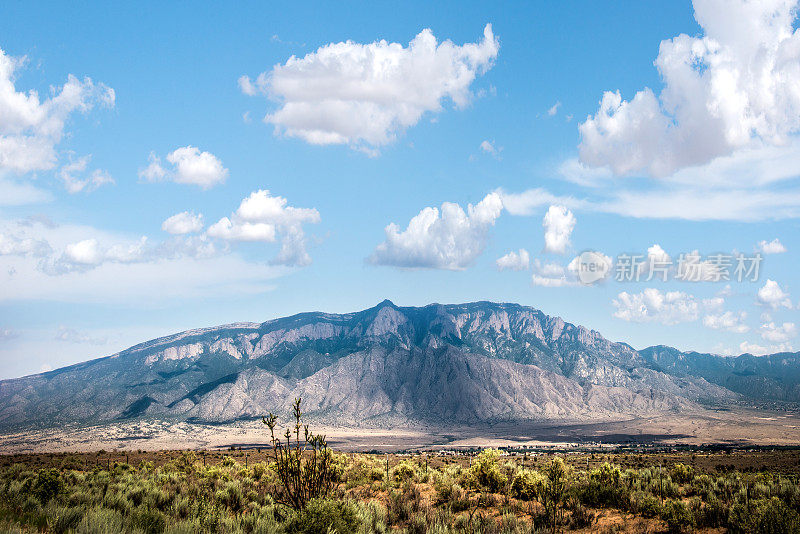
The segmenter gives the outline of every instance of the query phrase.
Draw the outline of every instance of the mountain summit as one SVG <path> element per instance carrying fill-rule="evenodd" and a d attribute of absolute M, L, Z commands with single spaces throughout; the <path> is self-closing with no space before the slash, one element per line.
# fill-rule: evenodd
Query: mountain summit
<path fill-rule="evenodd" d="M 96 423 L 143 417 L 219 422 L 258 417 L 270 411 L 285 413 L 294 397 L 301 396 L 311 418 L 328 423 L 390 426 L 422 424 L 476 424 L 501 421 L 582 421 L 689 410 L 703 404 L 726 405 L 759 401 L 794 402 L 800 399 L 800 353 L 757 358 L 749 355 L 732 358 L 678 351 L 668 347 L 652 347 L 639 352 L 626 344 L 607 341 L 599 333 L 521 305 L 485 302 L 401 308 L 386 300 L 371 309 L 347 314 L 305 313 L 260 323 L 239 323 L 188 331 L 146 342 L 113 355 L 45 373 L 0 382 L 0 427 L 70 423 Z"/>

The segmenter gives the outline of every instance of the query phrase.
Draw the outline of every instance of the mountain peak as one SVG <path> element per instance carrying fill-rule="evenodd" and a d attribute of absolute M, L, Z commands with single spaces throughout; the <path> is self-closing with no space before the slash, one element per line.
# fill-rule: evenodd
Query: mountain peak
<path fill-rule="evenodd" d="M 683 408 L 699 401 L 725 404 L 743 396 L 758 400 L 800 402 L 800 354 L 788 358 L 723 358 L 656 346 L 638 352 L 627 345 L 608 341 L 599 334 L 527 306 L 509 303 L 480 302 L 399 307 L 387 299 L 367 310 L 342 314 L 307 312 L 258 324 L 247 323 L 192 330 L 146 342 L 112 356 L 30 377 L 0 382 L 0 428 L 51 421 L 104 421 L 136 417 L 166 417 L 221 422 L 287 409 L 292 397 L 309 398 L 309 415 L 329 420 L 407 422 L 483 421 L 499 417 L 510 420 L 561 418 L 588 418 L 650 413 Z"/>

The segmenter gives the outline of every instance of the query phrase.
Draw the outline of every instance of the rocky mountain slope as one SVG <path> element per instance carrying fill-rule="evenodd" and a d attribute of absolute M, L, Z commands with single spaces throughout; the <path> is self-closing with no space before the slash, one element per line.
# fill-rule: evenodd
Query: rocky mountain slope
<path fill-rule="evenodd" d="M 515 304 L 478 303 L 400 308 L 386 300 L 374 308 L 351 314 L 306 313 L 258 324 L 242 323 L 189 331 L 139 344 L 118 354 L 45 373 L 0 382 L 0 428 L 57 425 L 66 422 L 105 422 L 140 417 L 155 417 L 217 422 L 260 416 L 270 411 L 286 412 L 293 397 L 301 395 L 312 418 L 330 423 L 392 426 L 423 424 L 471 424 L 515 420 L 597 420 L 698 408 L 698 403 L 726 405 L 756 399 L 797 400 L 800 392 L 800 354 L 730 358 L 677 351 L 667 347 L 652 347 L 639 352 L 627 345 L 606 340 L 599 333 Z"/>

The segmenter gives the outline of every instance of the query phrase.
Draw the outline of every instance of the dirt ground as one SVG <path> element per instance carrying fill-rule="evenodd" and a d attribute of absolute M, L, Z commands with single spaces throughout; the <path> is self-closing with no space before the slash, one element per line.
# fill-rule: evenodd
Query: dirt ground
<path fill-rule="evenodd" d="M 593 447 L 599 450 L 616 445 L 645 446 L 701 445 L 716 444 L 744 447 L 763 445 L 800 446 L 800 413 L 781 411 L 770 412 L 740 409 L 733 411 L 712 411 L 645 418 L 631 418 L 599 423 L 561 422 L 499 423 L 491 426 L 446 428 L 414 427 L 396 429 L 324 427 L 312 426 L 320 433 L 326 434 L 332 447 L 338 450 L 367 452 L 372 451 L 391 452 L 411 450 L 463 449 L 493 447 L 585 448 Z M 66 426 L 61 428 L 22 431 L 0 435 L 0 453 L 75 452 L 114 450 L 228 449 L 232 446 L 250 448 L 268 447 L 268 433 L 260 420 L 218 425 L 158 420 L 136 420 L 95 426 Z"/>

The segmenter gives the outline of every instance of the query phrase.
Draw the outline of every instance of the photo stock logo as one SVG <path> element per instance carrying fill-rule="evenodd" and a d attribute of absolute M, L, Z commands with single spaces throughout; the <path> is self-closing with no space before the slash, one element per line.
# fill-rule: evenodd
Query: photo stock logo
<path fill-rule="evenodd" d="M 578 256 L 576 268 L 579 281 L 585 285 L 590 285 L 603 280 L 607 277 L 611 269 L 611 263 L 609 259 L 601 253 L 589 250 L 591 251 L 585 251 Z"/>

